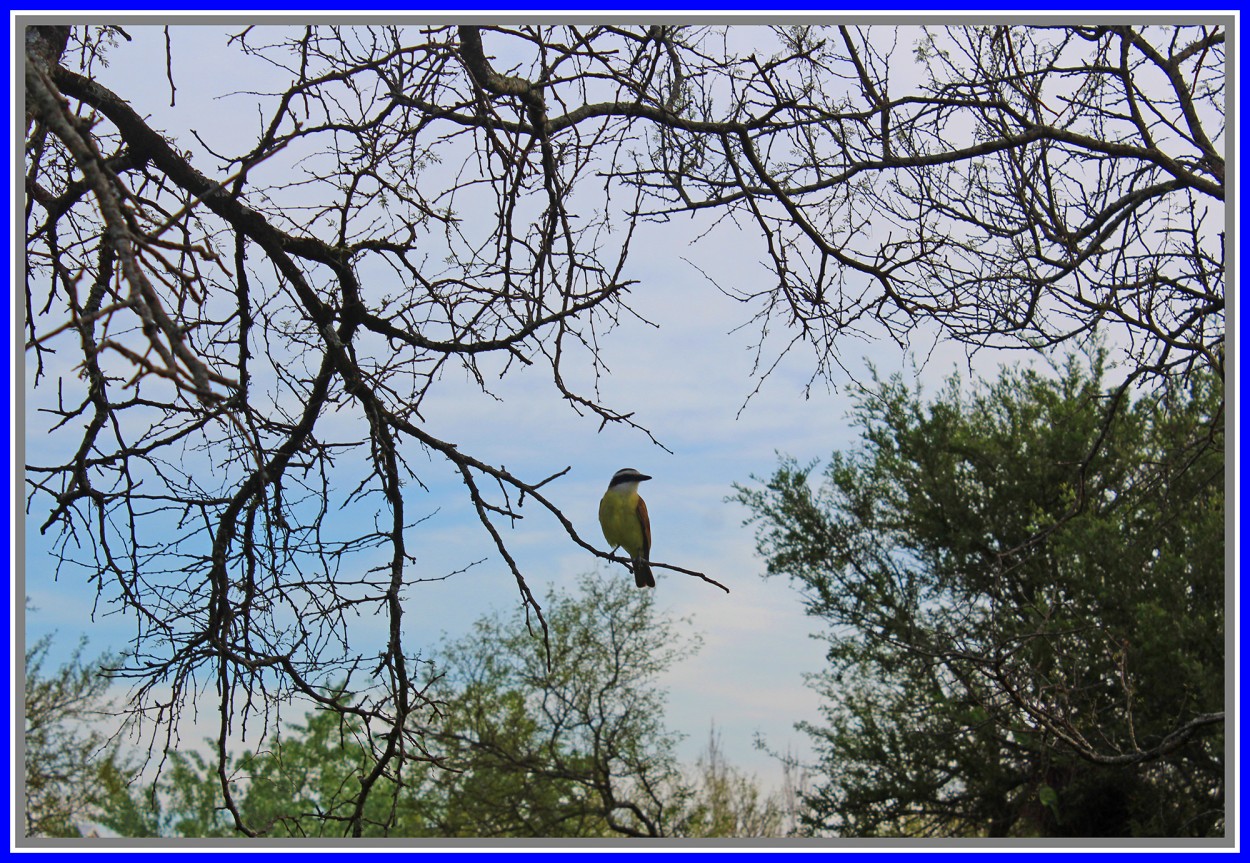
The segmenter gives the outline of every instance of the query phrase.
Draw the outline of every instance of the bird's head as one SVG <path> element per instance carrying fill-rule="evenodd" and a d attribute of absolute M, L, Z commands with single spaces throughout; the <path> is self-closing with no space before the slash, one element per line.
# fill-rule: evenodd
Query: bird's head
<path fill-rule="evenodd" d="M 627 483 L 631 483 L 636 486 L 640 482 L 653 478 L 644 474 L 633 468 L 623 468 L 615 472 L 609 484 L 609 489 L 621 486 Z"/>

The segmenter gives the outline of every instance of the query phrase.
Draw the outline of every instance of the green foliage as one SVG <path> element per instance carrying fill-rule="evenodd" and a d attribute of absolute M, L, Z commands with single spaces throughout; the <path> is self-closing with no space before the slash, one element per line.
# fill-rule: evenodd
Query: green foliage
<path fill-rule="evenodd" d="M 151 795 L 145 795 L 138 784 L 139 770 L 132 766 L 122 763 L 115 751 L 111 756 L 98 763 L 96 770 L 101 786 L 101 804 L 97 819 L 99 823 L 121 836 L 148 838 L 162 836 L 161 811 L 160 803 Z"/>
<path fill-rule="evenodd" d="M 854 416 L 864 441 L 857 452 L 835 454 L 817 484 L 813 466 L 786 459 L 762 488 L 738 487 L 737 498 L 751 509 L 769 574 L 787 576 L 801 589 L 808 612 L 829 622 L 829 666 L 813 683 L 826 698 L 824 725 L 805 725 L 821 750 L 826 782 L 810 798 L 808 828 L 854 835 L 1203 835 L 1222 832 L 1224 612 L 1223 381 L 1197 372 L 1185 387 L 1131 398 L 1103 390 L 1101 355 L 1087 364 L 1071 358 L 1056 376 L 1011 369 L 966 395 L 955 378 L 929 403 L 896 376 L 860 394 Z"/>
<path fill-rule="evenodd" d="M 694 837 L 769 837 L 786 835 L 794 820 L 794 808 L 787 799 L 786 789 L 765 795 L 753 779 L 728 763 L 721 749 L 719 734 L 714 728 L 709 736 L 707 748 L 697 761 L 694 784 L 683 818 L 679 835 Z"/>
<path fill-rule="evenodd" d="M 697 649 L 696 639 L 682 634 L 672 620 L 658 613 L 650 595 L 619 579 L 595 575 L 582 578 L 577 594 L 553 593 L 546 603 L 551 663 L 542 639 L 533 636 L 520 613 L 479 619 L 471 634 L 446 646 L 436 664 L 442 676 L 433 692 L 446 704 L 440 721 L 429 728 L 442 763 L 453 771 L 438 779 L 446 806 L 425 811 L 442 835 L 538 835 L 542 836 L 667 835 L 670 821 L 665 795 L 678 784 L 679 774 L 673 750 L 676 739 L 663 725 L 664 699 L 653 680 L 673 663 Z"/>
<path fill-rule="evenodd" d="M 337 714 L 313 710 L 303 723 L 293 723 L 267 748 L 226 759 L 225 771 L 243 823 L 256 833 L 271 837 L 341 837 L 355 783 L 372 767 L 369 745 L 354 723 L 341 723 Z M 239 837 L 234 817 L 224 804 L 220 778 L 213 762 L 196 750 L 169 752 L 157 783 L 148 787 L 137 782 L 137 770 L 121 770 L 111 763 L 100 765 L 109 797 L 99 822 L 121 835 L 136 837 Z M 383 778 L 377 793 L 369 798 L 365 811 L 366 836 L 385 836 L 395 784 Z"/>
<path fill-rule="evenodd" d="M 409 753 L 398 775 L 380 775 L 366 801 L 364 836 L 451 837 L 551 837 L 777 835 L 785 824 L 781 804 L 725 762 L 714 739 L 693 780 L 684 774 L 673 752 L 677 737 L 663 726 L 664 693 L 655 686 L 657 676 L 698 648 L 698 639 L 654 607 L 653 594 L 612 576 L 592 575 L 581 578 L 577 593 L 554 592 L 545 603 L 551 660 L 540 634 L 528 628 L 522 612 L 481 617 L 468 635 L 447 644 L 431 664 L 429 695 L 438 709 L 413 719 L 425 751 Z M 358 725 L 327 711 L 313 711 L 302 724 L 291 724 L 268 748 L 227 758 L 225 772 L 243 824 L 258 834 L 276 837 L 342 836 L 361 781 L 376 765 L 375 741 Z M 224 802 L 219 775 L 197 752 L 171 753 L 153 799 L 126 784 L 131 775 L 116 773 L 110 786 L 116 796 L 107 825 L 124 835 L 239 836 Z"/>
<path fill-rule="evenodd" d="M 43 669 L 54 638 L 48 635 L 26 651 L 23 712 L 24 730 L 25 836 L 74 837 L 81 835 L 81 826 L 95 815 L 94 803 L 102 793 L 93 759 L 111 746 L 104 736 L 93 727 L 108 708 L 104 693 L 107 681 L 98 668 L 104 659 L 86 664 L 81 657 L 85 639 L 78 645 L 69 661 L 50 674 Z"/>

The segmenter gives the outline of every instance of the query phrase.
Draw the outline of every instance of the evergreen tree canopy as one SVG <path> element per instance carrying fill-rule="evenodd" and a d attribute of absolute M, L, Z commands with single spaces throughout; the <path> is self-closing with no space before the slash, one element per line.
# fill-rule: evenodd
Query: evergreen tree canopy
<path fill-rule="evenodd" d="M 931 401 L 896 376 L 860 393 L 853 416 L 863 438 L 857 451 L 835 453 L 817 483 L 814 468 L 786 458 L 762 487 L 737 486 L 737 499 L 749 506 L 769 575 L 785 575 L 801 590 L 809 613 L 828 622 L 828 666 L 811 681 L 826 698 L 823 725 L 805 725 L 819 749 L 825 781 L 809 798 L 808 828 L 852 835 L 1217 835 L 1223 832 L 1224 586 L 1225 557 L 1223 379 L 1197 372 L 1186 383 L 1140 395 L 1104 388 L 1101 354 L 1087 364 L 1071 358 L 1056 377 L 1017 368 L 965 392 L 956 377 Z"/>

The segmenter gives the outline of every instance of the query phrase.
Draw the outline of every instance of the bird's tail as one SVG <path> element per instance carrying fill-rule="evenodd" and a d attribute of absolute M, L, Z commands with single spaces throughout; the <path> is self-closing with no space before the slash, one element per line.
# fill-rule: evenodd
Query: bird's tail
<path fill-rule="evenodd" d="M 635 577 L 636 586 L 640 588 L 650 587 L 653 588 L 656 586 L 653 574 L 648 562 L 644 558 L 633 558 L 633 569 Z"/>

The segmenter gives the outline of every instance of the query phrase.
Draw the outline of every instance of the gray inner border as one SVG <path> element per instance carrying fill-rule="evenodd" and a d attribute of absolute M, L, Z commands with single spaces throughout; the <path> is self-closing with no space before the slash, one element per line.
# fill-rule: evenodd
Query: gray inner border
<path fill-rule="evenodd" d="M 998 840 L 978 839 L 664 839 L 643 843 L 633 839 L 311 839 L 307 841 L 230 839 L 28 838 L 15 833 L 23 821 L 24 779 L 24 739 L 18 730 L 21 711 L 15 693 L 24 691 L 25 605 L 17 600 L 25 595 L 25 401 L 24 306 L 11 291 L 12 481 L 11 518 L 13 575 L 10 614 L 12 639 L 11 740 L 11 850 L 42 851 L 202 850 L 303 851 L 438 849 L 462 851 L 521 850 L 740 850 L 917 852 L 922 851 L 1165 850 L 1214 851 L 1239 849 L 1238 700 L 1238 519 L 1239 358 L 1236 287 L 1226 299 L 1227 348 L 1226 391 L 1234 433 L 1226 439 L 1226 610 L 1233 610 L 1231 628 L 1226 615 L 1225 839 L 1111 839 Z M 24 29 L 34 24 L 233 25 L 345 24 L 514 23 L 572 24 L 609 23 L 791 24 L 1063 24 L 1079 18 L 1081 24 L 1222 24 L 1227 28 L 1226 69 L 1226 188 L 1233 191 L 1226 201 L 1227 285 L 1238 285 L 1238 102 L 1239 12 L 1231 11 L 1194 13 L 1052 12 L 937 12 L 929 14 L 860 13 L 836 15 L 825 11 L 760 13 L 605 11 L 601 13 L 513 12 L 466 12 L 451 10 L 431 15 L 389 11 L 345 15 L 328 12 L 218 13 L 88 13 L 10 12 L 13 155 L 11 172 L 12 285 L 24 284 L 23 247 L 23 198 L 16 180 L 24 175 L 24 138 L 15 137 L 24 109 L 24 94 L 15 90 L 25 71 Z"/>

